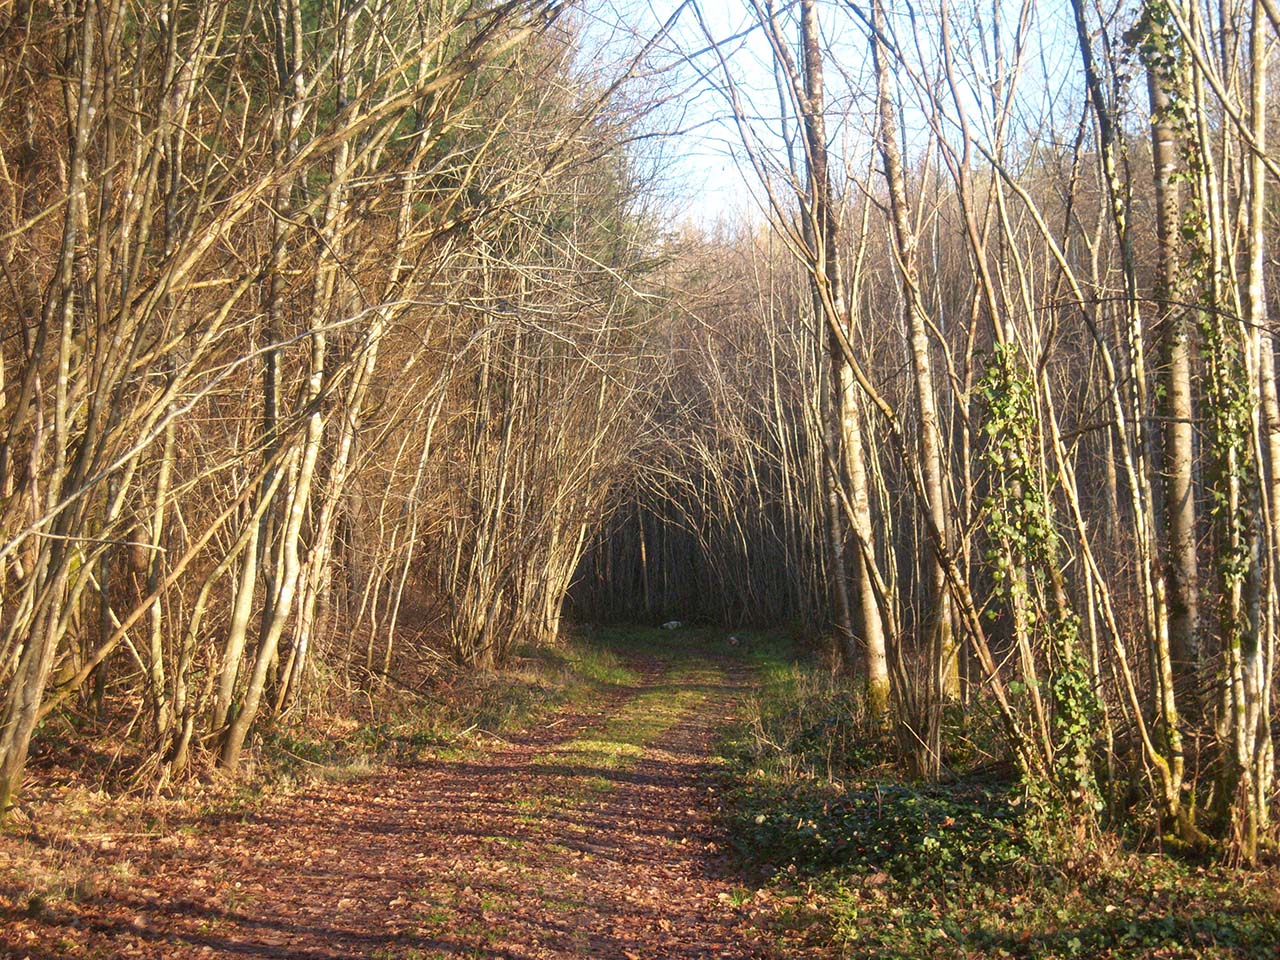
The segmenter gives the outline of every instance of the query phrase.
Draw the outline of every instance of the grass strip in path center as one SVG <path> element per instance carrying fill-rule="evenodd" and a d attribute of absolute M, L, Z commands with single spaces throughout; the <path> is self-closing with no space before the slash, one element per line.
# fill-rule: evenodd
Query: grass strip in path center
<path fill-rule="evenodd" d="M 712 693 L 723 681 L 723 672 L 713 664 L 701 659 L 673 663 L 654 683 L 627 702 L 611 717 L 602 724 L 584 731 L 580 736 L 557 745 L 534 760 L 531 766 L 553 777 L 541 799 L 553 803 L 564 804 L 582 801 L 613 789 L 619 782 L 619 775 L 631 770 L 652 746 L 706 703 Z"/>

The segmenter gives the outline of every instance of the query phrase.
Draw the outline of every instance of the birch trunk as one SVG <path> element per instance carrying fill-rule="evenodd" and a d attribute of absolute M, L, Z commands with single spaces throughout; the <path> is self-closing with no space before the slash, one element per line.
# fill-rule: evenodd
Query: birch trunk
<path fill-rule="evenodd" d="M 886 20 L 882 0 L 873 0 L 871 8 L 873 31 L 872 53 L 876 78 L 878 122 L 876 144 L 884 164 L 884 176 L 888 190 L 892 229 L 903 296 L 903 319 L 908 332 L 913 369 L 913 383 L 919 418 L 919 461 L 923 476 L 926 509 L 941 542 L 934 546 L 932 562 L 927 565 L 927 603 L 932 621 L 929 625 L 939 694 L 951 700 L 959 697 L 959 653 L 954 634 L 944 566 L 943 554 L 950 555 L 950 528 L 943 477 L 944 467 L 930 352 L 930 340 L 920 291 L 917 240 L 909 216 L 909 205 L 900 148 L 891 75 L 891 51 L 884 42 Z"/>

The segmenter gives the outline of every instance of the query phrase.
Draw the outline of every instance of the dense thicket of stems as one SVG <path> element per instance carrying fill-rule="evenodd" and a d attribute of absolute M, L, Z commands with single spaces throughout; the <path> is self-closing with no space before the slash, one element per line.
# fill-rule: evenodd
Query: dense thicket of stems
<path fill-rule="evenodd" d="M 937 703 L 962 691 L 948 659 L 970 680 L 965 702 L 994 702 L 1025 774 L 1086 829 L 1102 809 L 1118 817 L 1140 781 L 1151 813 L 1192 845 L 1222 843 L 1243 859 L 1255 859 L 1269 822 L 1274 767 L 1270 714 L 1275 675 L 1275 358 L 1267 286 L 1276 227 L 1266 196 L 1277 166 L 1267 147 L 1274 112 L 1266 94 L 1278 26 L 1262 3 L 1149 2 L 1113 9 L 1074 3 L 1063 19 L 1031 4 L 940 1 L 907 9 L 887 2 L 779 4 L 756 0 L 747 5 L 780 77 L 781 115 L 760 83 L 718 47 L 705 54 L 770 211 L 771 226 L 802 269 L 833 284 L 859 326 L 834 325 L 837 354 L 867 412 L 870 532 L 853 534 L 874 575 L 870 584 L 847 574 L 855 602 L 873 592 L 893 640 L 895 720 L 922 773 L 935 772 Z M 814 232 L 826 214 L 814 198 L 814 177 L 831 177 L 832 227 Z M 834 485 L 852 521 L 862 497 L 846 470 Z M 845 543 L 819 543 L 832 573 Z M 821 373 L 815 369 L 808 390 L 822 397 Z M 949 655 L 946 623 L 963 648 Z M 839 633 L 838 604 L 826 608 Z"/>
<path fill-rule="evenodd" d="M 137 762 L 159 779 L 180 776 L 199 744 L 234 769 L 251 734 L 267 720 L 325 693 L 321 676 L 371 684 L 387 670 L 409 595 L 417 612 L 409 636 L 429 627 L 432 604 L 447 600 L 446 645 L 461 663 L 491 664 L 515 643 L 554 640 L 570 579 L 633 441 L 644 434 L 639 370 L 648 349 L 638 282 L 654 249 L 654 229 L 632 210 L 642 186 L 631 177 L 624 145 L 635 111 L 615 94 L 619 86 L 574 66 L 579 32 L 554 3 L 519 0 L 491 4 L 282 0 L 168 0 L 155 4 L 92 0 L 81 4 L 24 3 L 0 8 L 3 319 L 0 414 L 0 809 L 11 805 L 37 724 L 55 712 L 96 704 L 106 724 L 135 696 L 145 705 Z"/>

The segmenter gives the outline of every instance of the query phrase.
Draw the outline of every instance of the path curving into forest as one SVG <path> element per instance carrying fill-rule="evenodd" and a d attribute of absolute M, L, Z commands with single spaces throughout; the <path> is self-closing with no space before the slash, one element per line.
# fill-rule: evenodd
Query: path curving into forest
<path fill-rule="evenodd" d="M 715 821 L 718 797 L 712 757 L 716 739 L 749 680 L 742 666 L 713 659 L 678 657 L 641 662 L 637 684 L 560 711 L 533 729 L 448 758 L 398 767 L 358 781 L 321 783 L 294 797 L 271 800 L 249 817 L 144 840 L 97 854 L 126 860 L 134 881 L 78 903 L 74 916 L 24 914 L 21 924 L 0 923 L 0 957 L 257 957 L 302 960 L 357 957 L 382 958 L 753 958 L 783 955 L 769 945 L 771 901 L 751 896 L 734 875 Z"/>

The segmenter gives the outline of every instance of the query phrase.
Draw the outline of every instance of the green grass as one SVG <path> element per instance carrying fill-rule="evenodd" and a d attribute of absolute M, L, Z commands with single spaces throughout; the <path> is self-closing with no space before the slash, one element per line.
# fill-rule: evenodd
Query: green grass
<path fill-rule="evenodd" d="M 544 766 L 565 766 L 590 770 L 615 771 L 629 768 L 643 755 L 645 750 L 691 713 L 707 696 L 707 686 L 719 680 L 718 672 L 704 664 L 685 664 L 674 667 L 663 676 L 663 682 L 630 700 L 604 724 L 589 731 L 583 736 L 562 744 L 539 762 Z"/>
<path fill-rule="evenodd" d="M 721 627 L 682 627 L 676 630 L 666 630 L 656 627 L 624 624 L 597 626 L 590 631 L 590 645 L 597 649 L 626 659 L 651 658 L 664 662 L 705 661 L 709 655 L 716 656 L 732 652 L 743 652 L 746 648 L 732 648 L 728 641 L 729 634 Z"/>
<path fill-rule="evenodd" d="M 599 688 L 626 686 L 638 683 L 639 677 L 634 668 L 626 664 L 618 650 L 594 644 L 578 643 L 566 653 L 564 661 L 584 685 Z"/>
<path fill-rule="evenodd" d="M 536 796 L 536 811 L 577 804 L 607 793 L 617 787 L 618 775 L 630 769 L 675 726 L 689 717 L 708 697 L 712 687 L 724 679 L 719 668 L 705 658 L 705 652 L 721 635 L 721 631 L 677 631 L 678 637 L 659 629 L 614 627 L 599 631 L 595 656 L 604 658 L 651 659 L 650 667 L 660 670 L 658 677 L 603 722 L 587 729 L 579 736 L 555 747 L 534 762 L 534 766 L 554 776 Z M 626 677 L 629 684 L 640 680 L 633 672 Z"/>
<path fill-rule="evenodd" d="M 793 908 L 774 919 L 772 929 L 782 943 L 836 944 L 844 957 L 923 958 L 1016 957 L 1053 958 L 1275 957 L 1280 938 L 1280 896 L 1275 871 L 1247 873 L 1119 849 L 1115 842 L 1061 837 L 1047 843 L 1029 813 L 1019 784 L 962 777 L 946 785 L 911 783 L 893 763 L 889 744 L 867 733 L 862 705 L 847 681 L 817 667 L 780 634 L 753 641 L 749 649 L 760 685 L 743 710 L 743 719 L 725 740 L 724 821 L 743 870 Z M 964 736 L 951 731 L 949 758 L 988 757 L 997 749 L 971 727 Z"/>

